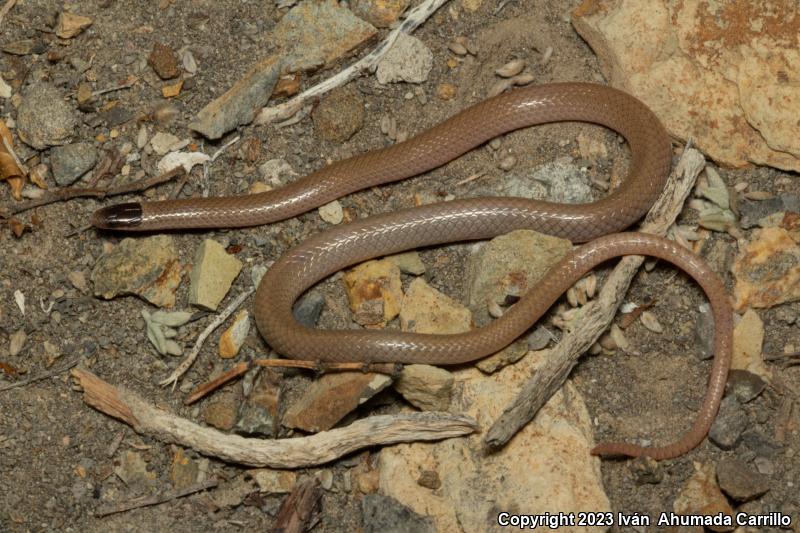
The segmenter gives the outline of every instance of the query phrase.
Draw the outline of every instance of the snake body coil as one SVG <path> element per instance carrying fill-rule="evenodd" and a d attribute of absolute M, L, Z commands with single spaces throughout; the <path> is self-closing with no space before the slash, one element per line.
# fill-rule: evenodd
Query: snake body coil
<path fill-rule="evenodd" d="M 564 83 L 519 89 L 479 103 L 407 141 L 329 165 L 282 188 L 250 196 L 172 200 L 163 202 L 122 204 L 98 210 L 92 219 L 95 227 L 129 231 L 187 228 L 243 227 L 264 224 L 290 218 L 355 191 L 417 175 L 440 166 L 495 137 L 526 126 L 559 121 L 585 121 L 603 125 L 624 135 L 631 149 L 630 171 L 622 186 L 605 198 L 589 204 L 558 204 L 519 198 L 474 198 L 424 206 L 371 217 L 323 231 L 297 246 L 278 260 L 263 279 L 255 295 L 255 315 L 258 328 L 274 349 L 290 358 L 332 361 L 416 362 L 443 365 L 467 362 L 501 350 L 529 328 L 574 282 L 599 263 L 621 255 L 652 255 L 678 265 L 699 283 L 710 300 L 715 319 L 715 358 L 706 396 L 692 429 L 675 443 L 665 447 L 645 448 L 622 443 L 601 444 L 592 452 L 605 455 L 651 456 L 658 459 L 681 455 L 701 442 L 713 422 L 723 393 L 731 357 L 732 313 L 724 287 L 717 276 L 698 258 L 672 242 L 652 235 L 620 232 L 641 218 L 660 194 L 669 172 L 671 153 L 670 139 L 655 115 L 642 102 L 618 90 L 594 84 Z M 332 273 L 364 260 L 418 247 L 497 236 L 516 229 L 533 229 L 586 244 L 571 252 L 501 318 L 480 329 L 456 335 L 429 335 L 383 330 L 331 331 L 305 328 L 294 320 L 291 306 L 304 291 Z"/>

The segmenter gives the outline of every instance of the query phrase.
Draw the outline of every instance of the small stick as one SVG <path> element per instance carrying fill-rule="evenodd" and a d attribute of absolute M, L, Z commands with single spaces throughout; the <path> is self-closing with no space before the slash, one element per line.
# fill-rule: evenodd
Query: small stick
<path fill-rule="evenodd" d="M 247 362 L 240 362 L 233 367 L 216 378 L 212 380 L 199 385 L 193 391 L 184 401 L 184 405 L 190 405 L 233 379 L 247 372 L 251 367 Z"/>
<path fill-rule="evenodd" d="M 125 435 L 125 429 L 123 428 L 122 430 L 118 431 L 114 438 L 109 446 L 108 450 L 106 451 L 106 455 L 108 458 L 112 458 L 116 452 L 123 440 Z"/>
<path fill-rule="evenodd" d="M 112 189 L 96 188 L 67 188 L 58 190 L 34 200 L 4 209 L 4 212 L 0 212 L 0 218 L 7 218 L 28 210 L 58 202 L 66 201 L 74 198 L 87 197 L 103 198 L 144 191 L 152 187 L 169 181 L 182 174 L 184 170 L 179 167 L 166 173 L 123 185 Z"/>
<path fill-rule="evenodd" d="M 275 106 L 262 108 L 255 120 L 256 125 L 283 121 L 295 114 L 307 103 L 331 90 L 348 82 L 373 68 L 385 55 L 391 48 L 401 33 L 410 33 L 425 21 L 448 0 L 424 0 L 421 4 L 410 11 L 405 20 L 386 37 L 374 50 L 358 61 L 332 77 L 305 91 L 291 99 Z"/>
<path fill-rule="evenodd" d="M 227 319 L 244 301 L 249 296 L 254 292 L 254 288 L 248 288 L 234 299 L 206 328 L 198 337 L 193 348 L 186 357 L 170 375 L 158 384 L 165 386 L 170 385 L 175 386 L 180 378 L 191 366 L 198 356 L 201 349 L 207 337 Z"/>
<path fill-rule="evenodd" d="M 27 385 L 31 383 L 49 378 L 59 374 L 76 366 L 80 360 L 80 357 L 61 366 L 57 367 L 38 375 L 25 380 L 12 383 L 0 387 L 0 392 L 2 392 Z"/>
<path fill-rule="evenodd" d="M 92 92 L 92 96 L 96 97 L 105 94 L 113 92 L 120 90 L 128 89 L 134 86 L 136 81 L 131 82 L 112 87 L 104 89 L 99 90 Z"/>
<path fill-rule="evenodd" d="M 169 491 L 160 495 L 142 497 L 113 505 L 102 507 L 94 512 L 95 517 L 102 517 L 139 508 L 161 504 L 205 490 L 216 487 L 219 482 L 214 478 L 206 480 L 178 490 Z"/>
<path fill-rule="evenodd" d="M 72 370 L 73 377 L 84 390 L 83 402 L 130 425 L 139 434 L 153 437 L 163 442 L 176 444 L 193 449 L 199 453 L 231 462 L 257 467 L 284 468 L 303 468 L 325 464 L 361 449 L 404 442 L 433 441 L 469 435 L 477 430 L 477 422 L 471 417 L 444 412 L 420 412 L 373 416 L 355 421 L 350 425 L 303 437 L 279 439 L 246 438 L 239 435 L 225 433 L 193 422 L 156 407 L 130 391 L 115 387 L 82 368 Z"/>
<path fill-rule="evenodd" d="M 580 316 L 574 320 L 559 344 L 549 352 L 546 364 L 524 383 L 518 395 L 505 409 L 486 434 L 484 444 L 488 450 L 496 450 L 503 446 L 526 424 L 531 420 L 552 395 L 563 385 L 580 356 L 585 353 L 609 326 L 622 302 L 630 284 L 644 260 L 643 256 L 629 256 L 623 258 L 611 273 L 596 299 L 582 308 Z M 701 153 L 687 146 L 678 164 L 671 174 L 661 195 L 648 213 L 639 231 L 660 235 L 664 235 L 680 212 L 694 184 L 696 177 L 704 169 L 705 161 Z"/>

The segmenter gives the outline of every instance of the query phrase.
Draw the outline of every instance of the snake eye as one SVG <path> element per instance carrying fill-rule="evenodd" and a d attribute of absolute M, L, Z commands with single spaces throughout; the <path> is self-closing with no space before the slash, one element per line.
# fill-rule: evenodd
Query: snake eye
<path fill-rule="evenodd" d="M 91 222 L 94 227 L 101 229 L 124 229 L 138 227 L 142 221 L 143 211 L 140 203 L 123 203 L 102 208 L 94 212 L 92 216 Z"/>

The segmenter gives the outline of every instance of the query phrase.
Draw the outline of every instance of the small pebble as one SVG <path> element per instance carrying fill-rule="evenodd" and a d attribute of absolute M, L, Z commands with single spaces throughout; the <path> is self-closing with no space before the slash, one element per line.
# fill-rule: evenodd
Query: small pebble
<path fill-rule="evenodd" d="M 339 224 L 343 221 L 343 210 L 338 200 L 335 200 L 318 208 L 320 216 L 324 221 L 334 225 Z"/>
<path fill-rule="evenodd" d="M 462 44 L 456 41 L 449 43 L 448 48 L 452 53 L 458 56 L 464 56 L 469 53 L 466 47 Z"/>
<path fill-rule="evenodd" d="M 500 159 L 498 166 L 502 171 L 508 171 L 512 169 L 516 165 L 517 161 L 516 157 L 512 155 L 507 155 Z"/>
<path fill-rule="evenodd" d="M 503 78 L 511 78 L 521 73 L 525 66 L 524 60 L 520 59 L 514 59 L 497 69 L 495 72 L 497 75 Z"/>
<path fill-rule="evenodd" d="M 455 86 L 447 83 L 442 83 L 437 88 L 437 95 L 440 99 L 445 100 L 451 100 L 456 96 L 457 90 Z"/>

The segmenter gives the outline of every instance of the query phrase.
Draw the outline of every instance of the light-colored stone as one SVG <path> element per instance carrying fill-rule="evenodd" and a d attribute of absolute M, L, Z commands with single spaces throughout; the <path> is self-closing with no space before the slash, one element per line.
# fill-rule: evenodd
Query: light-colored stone
<path fill-rule="evenodd" d="M 433 288 L 421 278 L 416 278 L 411 282 L 403 299 L 400 314 L 401 330 L 406 331 L 431 334 L 448 334 L 461 333 L 472 329 L 472 316 L 470 310 L 446 295 Z"/>
<path fill-rule="evenodd" d="M 356 0 L 350 4 L 351 9 L 356 15 L 379 28 L 387 28 L 398 19 L 403 12 L 409 5 L 409 0 Z"/>
<path fill-rule="evenodd" d="M 334 225 L 340 224 L 343 220 L 343 210 L 341 205 L 338 200 L 334 200 L 334 201 L 319 207 L 318 210 L 320 216 L 324 221 Z"/>
<path fill-rule="evenodd" d="M 219 356 L 225 359 L 233 358 L 237 355 L 249 332 L 250 325 L 249 314 L 246 309 L 242 309 L 237 313 L 233 322 L 229 328 L 220 336 L 219 347 Z"/>
<path fill-rule="evenodd" d="M 5 81 L 1 76 L 0 79 L 0 98 L 10 98 L 12 94 L 12 89 Z"/>
<path fill-rule="evenodd" d="M 800 170 L 800 127 L 793 112 L 800 106 L 800 55 L 796 37 L 800 32 L 800 22 L 794 3 L 757 0 L 749 2 L 698 0 L 675 2 L 664 0 L 646 0 L 635 2 L 586 0 L 573 14 L 573 25 L 599 56 L 602 70 L 613 86 L 621 88 L 642 99 L 658 115 L 673 137 L 684 139 L 691 137 L 693 144 L 719 162 L 727 165 L 742 166 L 748 163 L 765 164 L 788 170 Z"/>
<path fill-rule="evenodd" d="M 714 465 L 694 463 L 695 472 L 686 483 L 674 501 L 673 508 L 675 513 L 683 515 L 701 515 L 712 516 L 721 513 L 733 517 L 733 510 L 717 484 Z M 720 532 L 731 531 L 734 527 L 718 526 L 709 526 L 710 530 Z"/>
<path fill-rule="evenodd" d="M 385 259 L 397 265 L 403 273 L 415 275 L 420 275 L 425 272 L 426 268 L 417 251 L 410 251 L 385 257 Z"/>
<path fill-rule="evenodd" d="M 260 492 L 268 494 L 286 494 L 291 492 L 295 485 L 297 480 L 297 475 L 294 471 L 278 470 L 274 470 L 265 468 L 263 469 L 248 470 L 249 475 L 254 479 L 259 488 Z"/>
<path fill-rule="evenodd" d="M 764 325 L 756 310 L 747 310 L 736 325 L 733 334 L 733 351 L 731 368 L 745 370 L 757 375 L 769 382 L 772 382 L 772 374 L 763 359 L 762 349 L 764 337 Z"/>
<path fill-rule="evenodd" d="M 163 132 L 157 132 L 150 140 L 150 144 L 154 152 L 158 155 L 164 155 L 173 149 L 173 147 L 180 143 L 180 139 L 171 133 Z"/>
<path fill-rule="evenodd" d="M 413 405 L 424 411 L 446 411 L 449 407 L 454 381 L 453 374 L 439 367 L 419 364 L 412 364 L 404 367 L 394 387 L 407 400 Z"/>
<path fill-rule="evenodd" d="M 56 35 L 62 39 L 69 39 L 78 35 L 93 24 L 93 20 L 88 17 L 66 12 L 62 12 L 57 20 Z"/>
<path fill-rule="evenodd" d="M 792 237 L 792 233 L 781 227 L 770 227 L 755 231 L 750 241 L 742 247 L 731 268 L 736 281 L 734 292 L 736 310 L 741 310 L 747 307 L 765 308 L 787 302 L 800 300 L 800 246 Z"/>
<path fill-rule="evenodd" d="M 242 268 L 242 262 L 232 255 L 228 254 L 221 244 L 211 239 L 205 239 L 196 252 L 193 266 L 190 277 L 190 289 L 189 300 L 191 304 L 211 310 L 215 310 L 219 304 L 226 295 Z"/>
<path fill-rule="evenodd" d="M 360 264 L 344 275 L 344 281 L 351 309 L 357 322 L 364 325 L 379 325 L 384 324 L 398 315 L 403 297 L 399 268 L 391 262 L 384 260 L 377 260 Z"/>
<path fill-rule="evenodd" d="M 442 442 L 402 444 L 382 449 L 379 456 L 380 492 L 395 499 L 417 513 L 432 517 L 438 531 L 485 532 L 488 524 L 496 524 L 498 509 L 525 509 L 526 515 L 556 510 L 567 513 L 591 510 L 601 512 L 610 511 L 610 504 L 603 490 L 599 459 L 588 454 L 593 444 L 590 417 L 578 391 L 568 382 L 518 434 L 499 452 L 487 455 L 483 448 L 483 432 L 466 438 L 450 439 Z M 488 377 L 475 369 L 457 370 L 452 410 L 475 417 L 485 430 L 516 394 L 520 386 L 545 359 L 541 357 L 528 357 L 521 362 Z M 419 484 L 420 472 L 435 471 L 442 485 L 434 491 Z M 603 527 L 573 531 L 604 531 Z"/>
<path fill-rule="evenodd" d="M 17 133 L 25 143 L 38 150 L 42 150 L 48 147 L 64 144 L 74 135 L 79 123 L 76 112 L 70 105 L 66 103 L 61 92 L 51 84 L 41 82 L 30 86 L 25 91 L 17 113 Z"/>
<path fill-rule="evenodd" d="M 478 326 L 489 323 L 488 305 L 492 302 L 503 306 L 508 296 L 520 297 L 527 293 L 544 275 L 550 267 L 563 257 L 573 247 L 569 241 L 530 230 L 519 230 L 493 239 L 469 258 L 467 266 L 467 286 L 469 290 L 469 307 Z"/>
<path fill-rule="evenodd" d="M 386 84 L 395 82 L 422 83 L 427 80 L 433 64 L 433 53 L 424 43 L 415 37 L 407 34 L 401 33 L 392 47 L 378 64 L 376 75 L 379 83 Z"/>

